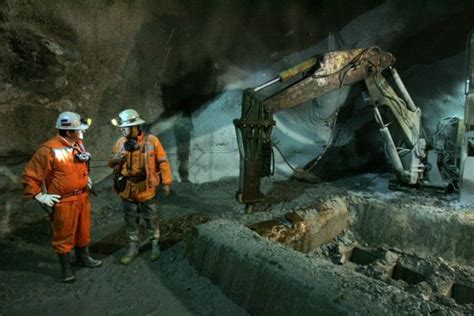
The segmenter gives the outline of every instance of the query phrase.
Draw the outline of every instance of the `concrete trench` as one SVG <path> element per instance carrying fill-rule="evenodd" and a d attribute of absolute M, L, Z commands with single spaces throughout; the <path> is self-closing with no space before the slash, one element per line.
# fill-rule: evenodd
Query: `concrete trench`
<path fill-rule="evenodd" d="M 270 220 L 256 222 L 246 226 L 226 220 L 217 220 L 197 227 L 188 241 L 187 250 L 189 260 L 198 272 L 219 286 L 224 294 L 251 314 L 262 315 L 368 314 L 426 314 L 437 313 L 441 315 L 474 313 L 474 284 L 473 247 L 474 217 L 468 212 L 457 212 L 449 213 L 397 205 L 387 202 L 361 198 L 345 197 L 333 197 L 307 208 L 299 209 Z"/>

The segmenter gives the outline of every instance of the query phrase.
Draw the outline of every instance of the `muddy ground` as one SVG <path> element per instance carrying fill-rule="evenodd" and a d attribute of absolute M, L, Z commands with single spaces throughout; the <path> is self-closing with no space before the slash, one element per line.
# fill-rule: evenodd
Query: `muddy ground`
<path fill-rule="evenodd" d="M 467 207 L 458 205 L 455 195 L 444 195 L 422 192 L 392 192 L 388 190 L 387 175 L 367 174 L 329 183 L 313 184 L 291 180 L 264 181 L 263 188 L 269 192 L 269 200 L 253 214 L 245 214 L 243 207 L 234 200 L 238 181 L 233 179 L 199 185 L 188 183 L 178 183 L 174 185 L 172 195 L 165 199 L 158 196 L 161 221 L 163 256 L 156 264 L 148 261 L 149 250 L 146 245 L 142 247 L 140 257 L 129 266 L 119 265 L 119 258 L 124 252 L 125 239 L 119 201 L 110 189 L 108 180 L 97 185 L 98 197 L 93 197 L 94 209 L 94 243 L 91 247 L 93 254 L 104 261 L 104 267 L 90 270 L 83 268 L 76 271 L 77 281 L 73 284 L 61 284 L 59 266 L 56 257 L 49 248 L 49 229 L 46 217 L 39 221 L 17 229 L 0 241 L 0 315 L 32 314 L 51 315 L 60 313 L 96 315 L 121 315 L 128 314 L 151 315 L 241 315 L 248 313 L 226 297 L 217 286 L 198 274 L 188 260 L 186 253 L 186 240 L 193 226 L 220 218 L 236 221 L 246 225 L 271 219 L 292 211 L 314 204 L 315 199 L 330 195 L 353 196 L 369 196 L 381 200 L 391 199 L 401 206 L 409 204 L 427 208 L 431 207 L 449 212 L 465 211 Z M 341 242 L 349 238 L 342 235 L 332 243 L 310 252 L 311 256 L 323 257 L 333 261 L 342 255 L 333 251 Z M 470 304 L 459 309 L 454 300 L 448 300 L 442 307 L 456 315 L 469 309 Z M 417 289 L 420 300 L 418 313 L 430 313 L 430 307 L 423 304 L 423 289 Z M 363 274 L 370 274 L 372 270 L 351 268 L 349 262 L 349 268 Z M 390 285 L 403 289 L 408 286 L 400 281 Z M 472 264 L 467 269 L 472 272 Z"/>

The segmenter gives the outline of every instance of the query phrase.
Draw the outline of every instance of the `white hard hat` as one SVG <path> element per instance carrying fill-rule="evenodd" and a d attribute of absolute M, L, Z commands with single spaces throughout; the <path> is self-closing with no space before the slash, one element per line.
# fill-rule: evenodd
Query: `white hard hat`
<path fill-rule="evenodd" d="M 89 124 L 84 119 L 83 120 L 79 114 L 72 112 L 63 112 L 61 113 L 60 113 L 57 119 L 55 127 L 56 129 L 65 130 L 85 130 L 89 128 Z"/>
<path fill-rule="evenodd" d="M 127 109 L 119 113 L 119 117 L 118 122 L 116 122 L 118 127 L 126 127 L 140 125 L 140 124 L 144 124 L 145 122 L 140 116 L 137 111 L 136 111 L 132 109 Z"/>

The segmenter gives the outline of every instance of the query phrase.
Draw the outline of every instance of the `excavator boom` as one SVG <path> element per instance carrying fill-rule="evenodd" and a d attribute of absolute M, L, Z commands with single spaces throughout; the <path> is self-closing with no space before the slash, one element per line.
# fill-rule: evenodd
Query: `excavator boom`
<path fill-rule="evenodd" d="M 316 98 L 347 85 L 350 85 L 365 79 L 371 73 L 376 72 L 380 72 L 393 64 L 395 60 L 392 54 L 382 51 L 377 46 L 365 49 L 357 49 L 346 51 L 340 51 L 330 52 L 316 58 L 319 62 L 314 68 L 312 73 L 296 83 L 285 89 L 263 102 L 266 111 L 273 113 L 296 106 L 308 100 Z"/>

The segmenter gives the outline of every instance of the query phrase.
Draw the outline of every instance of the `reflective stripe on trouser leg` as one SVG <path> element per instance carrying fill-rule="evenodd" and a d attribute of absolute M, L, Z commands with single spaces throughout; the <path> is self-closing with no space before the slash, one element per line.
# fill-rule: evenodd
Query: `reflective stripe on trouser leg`
<path fill-rule="evenodd" d="M 80 246 L 87 246 L 90 242 L 90 224 L 91 226 L 90 211 L 91 206 L 87 193 L 76 200 L 68 201 L 59 203 L 54 206 L 54 211 L 52 217 L 51 227 L 52 237 L 52 247 L 54 251 L 61 254 L 69 252 L 73 249 L 75 245 Z"/>
<path fill-rule="evenodd" d="M 133 202 L 122 200 L 123 204 L 124 218 L 126 224 L 126 228 L 127 234 L 129 241 L 135 242 L 139 242 L 139 221 L 138 204 L 137 202 Z"/>
<path fill-rule="evenodd" d="M 151 199 L 140 204 L 140 212 L 145 223 L 149 239 L 160 239 L 160 234 L 158 217 L 156 203 L 154 199 Z"/>

